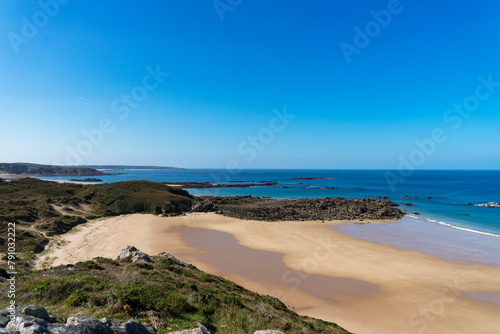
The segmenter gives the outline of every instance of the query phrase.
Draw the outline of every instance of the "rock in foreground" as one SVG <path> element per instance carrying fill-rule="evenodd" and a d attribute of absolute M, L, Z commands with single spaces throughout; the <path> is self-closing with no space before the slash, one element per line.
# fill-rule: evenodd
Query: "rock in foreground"
<path fill-rule="evenodd" d="M 105 318 L 98 320 L 93 318 L 80 316 L 74 317 L 69 317 L 65 323 L 57 323 L 53 318 L 49 317 L 48 312 L 42 307 L 34 305 L 30 305 L 25 307 L 18 306 L 12 309 L 8 309 L 0 312 L 0 333 L 39 334 L 43 333 L 54 334 L 116 334 L 152 334 L 157 332 L 150 326 L 145 326 L 136 321 L 121 322 Z M 7 322 L 3 321 L 6 319 L 10 320 Z"/>

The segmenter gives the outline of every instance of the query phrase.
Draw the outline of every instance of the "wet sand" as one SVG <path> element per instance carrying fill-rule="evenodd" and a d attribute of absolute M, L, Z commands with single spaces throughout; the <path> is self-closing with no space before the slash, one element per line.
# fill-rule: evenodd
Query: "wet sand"
<path fill-rule="evenodd" d="M 396 224 L 372 224 L 364 225 L 348 222 L 342 225 L 332 226 L 338 231 L 351 236 L 371 242 L 384 243 L 394 247 L 431 254 L 446 260 L 454 261 L 465 264 L 469 264 L 475 262 L 492 265 L 500 267 L 500 258 L 491 254 L 500 254 L 500 237 L 464 231 L 423 220 L 406 216 Z"/>
<path fill-rule="evenodd" d="M 299 313 L 335 322 L 354 333 L 496 333 L 500 331 L 500 308 L 494 301 L 500 290 L 500 267 L 476 263 L 458 263 L 412 250 L 399 249 L 388 245 L 359 239 L 336 231 L 331 225 L 341 226 L 344 222 L 274 222 L 244 221 L 210 213 L 168 218 L 138 214 L 111 218 L 81 227 L 78 231 L 63 237 L 69 243 L 46 256 L 57 257 L 54 264 L 72 263 L 98 256 L 116 258 L 122 248 L 130 244 L 151 255 L 166 251 L 208 272 L 226 277 L 247 288 L 279 298 Z"/>
<path fill-rule="evenodd" d="M 249 280 L 277 285 L 281 284 L 287 280 L 294 286 L 311 295 L 329 301 L 336 301 L 347 298 L 360 298 L 379 291 L 379 286 L 351 278 L 324 276 L 326 275 L 312 275 L 300 270 L 293 270 L 287 267 L 283 260 L 283 254 L 279 253 L 251 249 L 240 245 L 232 234 L 208 229 L 183 226 L 173 228 L 172 232 L 180 233 L 187 244 L 199 251 L 194 255 L 198 260 L 208 264 L 220 273 L 226 276 L 235 272 Z"/>

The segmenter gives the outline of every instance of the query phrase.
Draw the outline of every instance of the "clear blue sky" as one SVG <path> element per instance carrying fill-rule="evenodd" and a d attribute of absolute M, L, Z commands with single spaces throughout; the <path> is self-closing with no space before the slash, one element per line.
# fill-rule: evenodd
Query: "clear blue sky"
<path fill-rule="evenodd" d="M 0 6 L 0 161 L 11 162 L 162 165 L 195 168 L 225 168 L 228 162 L 247 168 L 374 168 L 397 169 L 403 159 L 424 159 L 414 166 L 420 168 L 500 168 L 500 86 L 483 87 L 478 77 L 500 82 L 500 3 L 496 1 L 457 1 L 403 0 L 398 4 L 394 1 L 281 1 L 220 0 L 215 9 L 213 1 L 90 1 L 64 0 L 55 8 L 54 0 L 36 1 L 2 0 Z M 436 128 L 441 128 L 446 139 L 434 142 L 425 153 L 414 141 L 429 141 Z M 448 109 L 465 102 L 469 103 L 469 118 Z M 275 109 L 283 113 L 284 106 L 295 119 L 275 119 Z M 158 76 L 159 84 L 148 74 L 147 67 L 152 71 L 168 72 L 169 76 Z M 371 13 L 389 8 L 390 19 L 381 12 L 378 24 Z M 122 97 L 135 93 L 128 107 Z M 92 133 L 92 143 L 83 132 Z"/>

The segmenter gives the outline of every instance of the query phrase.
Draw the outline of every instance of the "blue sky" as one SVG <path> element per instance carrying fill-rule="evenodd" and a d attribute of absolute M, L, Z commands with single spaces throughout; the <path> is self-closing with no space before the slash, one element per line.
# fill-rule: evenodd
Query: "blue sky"
<path fill-rule="evenodd" d="M 243 0 L 197 1 L 99 1 L 55 0 L 29 1 L 4 0 L 0 4 L 0 161 L 22 161 L 53 164 L 131 164 L 175 166 L 193 168 L 224 168 L 229 164 L 244 168 L 370 168 L 397 169 L 405 161 L 415 168 L 447 168 L 500 169 L 500 85 L 500 22 L 498 18 L 500 3 L 493 1 L 436 2 L 423 0 L 379 1 L 255 1 Z M 462 114 L 447 110 L 463 103 L 470 103 Z M 437 128 L 443 131 L 438 142 L 431 135 Z M 284 120 L 277 118 L 277 111 L 294 116 Z M 347 54 L 341 50 L 343 45 L 355 51 Z M 419 147 L 415 141 L 428 144 Z"/>

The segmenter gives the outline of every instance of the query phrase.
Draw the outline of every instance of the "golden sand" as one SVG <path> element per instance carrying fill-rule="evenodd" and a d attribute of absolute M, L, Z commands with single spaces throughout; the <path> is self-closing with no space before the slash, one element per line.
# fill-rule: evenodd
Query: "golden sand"
<path fill-rule="evenodd" d="M 53 265 L 73 263 L 99 256 L 115 258 L 126 245 L 133 245 L 152 256 L 165 251 L 207 272 L 223 276 L 254 291 L 278 297 L 298 313 L 334 322 L 354 333 L 500 333 L 500 306 L 470 298 L 461 292 L 500 293 L 500 268 L 481 264 L 468 265 L 444 260 L 434 256 L 357 239 L 336 231 L 329 226 L 343 224 L 343 221 L 323 222 L 267 222 L 240 220 L 210 213 L 201 213 L 175 217 L 160 217 L 152 215 L 135 214 L 96 221 L 80 226 L 76 231 L 60 237 L 64 245 L 58 248 L 54 246 L 38 260 L 39 265 L 54 257 Z"/>

